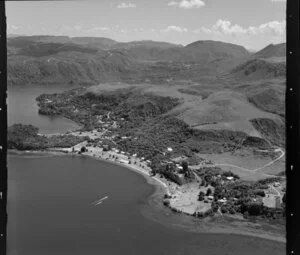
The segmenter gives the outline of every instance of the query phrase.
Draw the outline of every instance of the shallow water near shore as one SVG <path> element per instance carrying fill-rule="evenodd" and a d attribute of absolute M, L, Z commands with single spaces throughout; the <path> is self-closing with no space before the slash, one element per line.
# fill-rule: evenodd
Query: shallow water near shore
<path fill-rule="evenodd" d="M 176 217 L 177 222 L 171 221 L 164 225 L 160 221 L 166 218 L 166 211 L 148 206 L 147 198 L 153 193 L 155 187 L 148 184 L 144 178 L 140 175 L 120 166 L 86 157 L 68 156 L 46 156 L 26 154 L 26 157 L 19 155 L 9 155 L 9 179 L 8 208 L 9 217 L 8 224 L 8 254 L 30 255 L 41 254 L 146 254 L 285 254 L 284 244 L 257 238 L 224 234 L 201 234 L 184 231 L 174 225 L 181 224 L 180 217 Z M 106 196 L 109 197 L 100 204 L 96 206 L 91 203 Z M 145 209 L 148 214 L 155 215 L 155 220 L 145 216 Z"/>

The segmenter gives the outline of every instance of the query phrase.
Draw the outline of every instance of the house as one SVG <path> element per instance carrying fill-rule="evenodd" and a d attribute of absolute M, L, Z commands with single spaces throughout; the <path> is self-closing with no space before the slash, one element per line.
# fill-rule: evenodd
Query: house
<path fill-rule="evenodd" d="M 177 166 L 178 169 L 182 170 L 184 168 L 181 166 Z"/>
<path fill-rule="evenodd" d="M 210 200 L 213 200 L 215 198 L 211 195 L 210 194 L 207 198 Z"/>
<path fill-rule="evenodd" d="M 131 156 L 135 157 L 137 156 L 137 155 L 136 153 Z"/>
<path fill-rule="evenodd" d="M 173 150 L 173 149 L 169 147 L 166 149 L 170 152 L 174 151 Z"/>
<path fill-rule="evenodd" d="M 231 181 L 235 179 L 233 178 L 235 177 L 229 176 L 228 175 L 227 180 Z"/>
<path fill-rule="evenodd" d="M 121 151 L 121 154 L 125 154 L 125 152 L 123 151 Z"/>
<path fill-rule="evenodd" d="M 225 203 L 228 201 L 225 199 L 219 199 L 218 202 Z"/>

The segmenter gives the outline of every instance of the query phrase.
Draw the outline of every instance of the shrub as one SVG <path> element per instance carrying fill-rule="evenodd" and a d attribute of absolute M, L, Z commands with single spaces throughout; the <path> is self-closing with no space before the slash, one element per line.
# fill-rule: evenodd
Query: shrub
<path fill-rule="evenodd" d="M 202 212 L 198 212 L 197 215 L 199 218 L 202 218 L 206 215 Z"/>
<path fill-rule="evenodd" d="M 164 199 L 163 204 L 168 207 L 170 205 L 170 201 L 169 200 L 165 200 Z"/>
<path fill-rule="evenodd" d="M 236 212 L 232 206 L 229 210 L 230 215 L 231 214 L 235 214 Z"/>
<path fill-rule="evenodd" d="M 262 197 L 265 197 L 265 192 L 262 190 L 256 190 L 255 189 L 254 194 Z"/>
<path fill-rule="evenodd" d="M 221 212 L 225 214 L 226 213 L 228 212 L 227 208 L 224 206 L 221 207 Z"/>

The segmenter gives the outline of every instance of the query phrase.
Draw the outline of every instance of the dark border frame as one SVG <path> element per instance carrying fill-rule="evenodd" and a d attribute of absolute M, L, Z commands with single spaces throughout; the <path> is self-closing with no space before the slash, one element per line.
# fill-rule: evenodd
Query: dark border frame
<path fill-rule="evenodd" d="M 0 172 L 0 254 L 6 254 L 6 250 L 7 232 L 6 228 L 7 222 L 7 212 L 6 208 L 7 202 L 7 138 L 7 107 L 6 103 L 7 93 L 7 59 L 6 36 L 6 24 L 5 5 L 5 1 L 0 1 L 0 109 Z"/>
<path fill-rule="evenodd" d="M 286 33 L 287 49 L 286 53 L 287 67 L 286 77 L 287 81 L 286 88 L 286 165 L 287 190 L 286 195 L 286 206 L 287 254 L 300 254 L 300 207 L 299 186 L 300 174 L 299 170 L 300 166 L 300 135 L 299 137 L 300 125 L 299 119 L 300 113 L 300 88 L 300 66 L 299 49 L 300 45 L 299 36 L 300 31 L 299 28 L 299 0 L 287 0 L 287 11 L 286 16 L 287 24 Z"/>
<path fill-rule="evenodd" d="M 298 0 L 287 0 L 287 11 L 286 15 L 287 25 L 287 50 L 286 54 L 287 58 L 287 69 L 286 78 L 287 78 L 286 91 L 286 155 L 287 199 L 286 213 L 287 227 L 287 254 L 300 254 L 300 229 L 297 227 L 300 226 L 300 198 L 298 189 L 300 178 L 300 137 L 299 133 L 300 129 L 300 123 L 299 119 L 300 111 L 300 58 L 299 49 L 300 45 L 299 36 L 300 32 L 299 25 L 299 18 L 300 6 Z M 6 230 L 7 220 L 7 212 L 6 208 L 7 202 L 7 137 L 7 107 L 6 103 L 7 93 L 7 63 L 6 32 L 5 2 L 0 0 L 0 109 L 0 171 L 0 254 L 6 254 L 6 248 L 7 234 Z"/>

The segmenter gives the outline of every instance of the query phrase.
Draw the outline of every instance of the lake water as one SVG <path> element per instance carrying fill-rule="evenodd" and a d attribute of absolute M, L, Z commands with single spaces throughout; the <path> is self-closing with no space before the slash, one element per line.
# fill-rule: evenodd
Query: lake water
<path fill-rule="evenodd" d="M 71 87 L 59 86 L 61 87 L 56 86 L 42 87 L 15 86 L 13 87 L 9 87 L 8 92 L 8 126 L 16 123 L 31 124 L 39 128 L 39 132 L 47 134 L 50 133 L 64 132 L 70 130 L 74 130 L 80 127 L 74 122 L 65 118 L 59 117 L 55 117 L 51 118 L 38 114 L 38 108 L 36 100 L 35 100 L 38 95 L 45 93 L 58 93 Z"/>
<path fill-rule="evenodd" d="M 30 153 L 15 155 L 11 153 L 8 157 L 9 176 L 8 183 L 8 255 L 86 255 L 151 254 L 201 254 L 206 255 L 213 254 L 232 255 L 236 254 L 275 255 L 284 254 L 284 244 L 252 237 L 218 234 L 199 234 L 186 231 L 176 225 L 181 225 L 186 217 L 171 213 L 168 209 L 161 210 L 157 207 L 151 207 L 148 198 L 154 192 L 154 186 L 149 185 L 143 177 L 136 173 L 116 165 L 86 157 L 70 156 L 37 155 Z M 58 123 L 62 123 L 62 129 L 66 128 L 65 122 L 57 119 L 54 123 L 50 121 L 44 127 L 45 132 L 50 133 L 54 130 L 62 131 Z M 37 121 L 35 125 L 41 127 L 48 121 L 35 116 L 36 111 L 27 114 Z M 33 98 L 29 89 L 25 94 L 19 93 L 9 95 L 12 97 L 16 95 Z M 108 196 L 102 203 L 96 206 L 92 204 L 95 200 Z M 15 102 L 22 102 L 11 97 L 10 103 Z M 23 122 L 27 119 L 22 117 L 16 122 Z M 34 107 L 27 107 L 27 111 L 33 111 Z M 37 93 L 36 87 L 32 93 Z"/>

